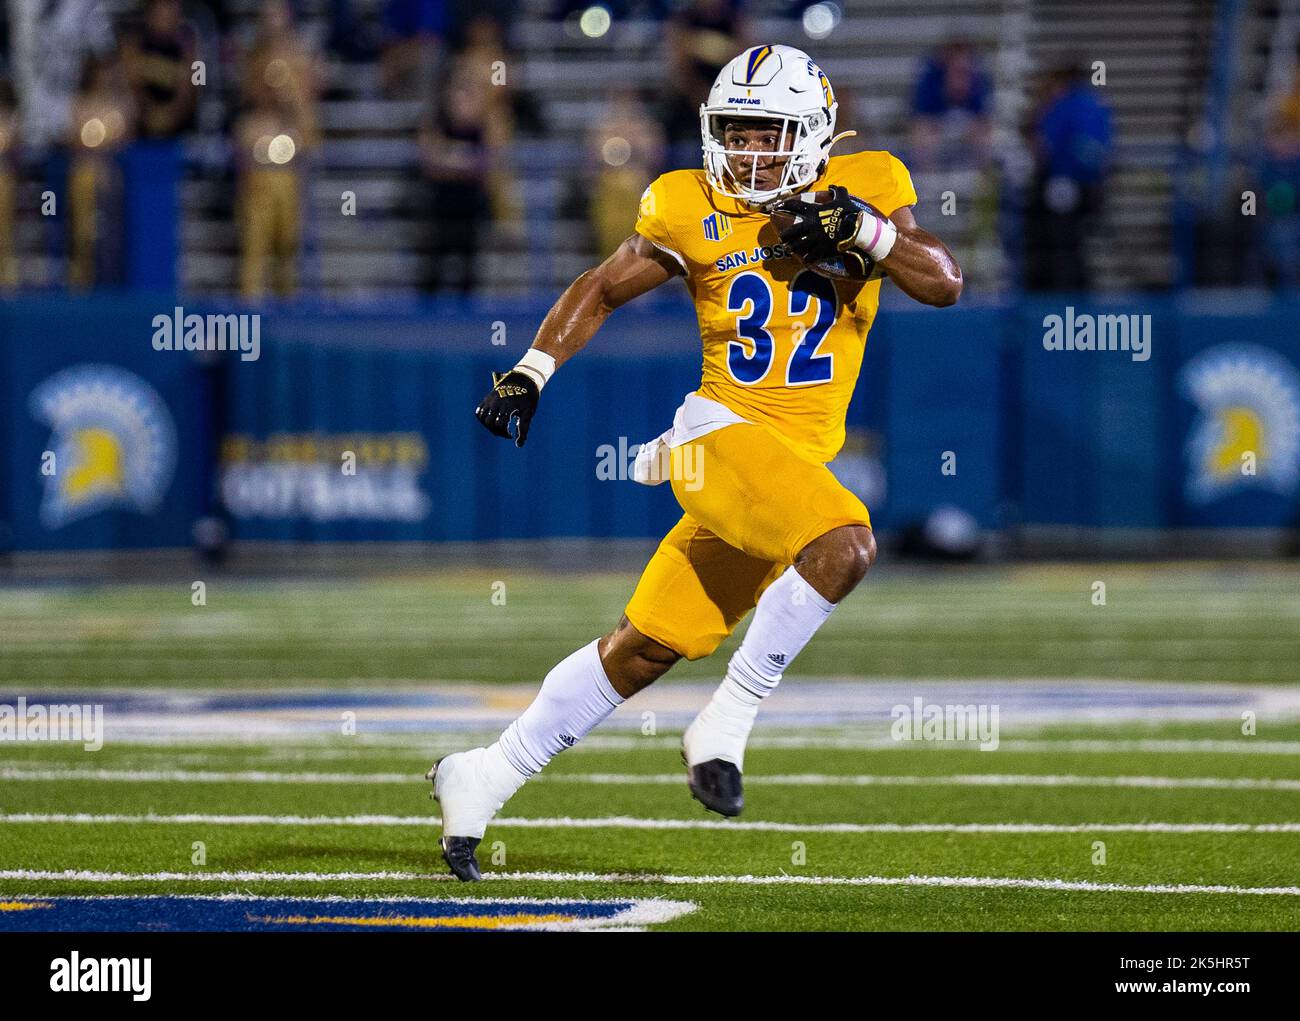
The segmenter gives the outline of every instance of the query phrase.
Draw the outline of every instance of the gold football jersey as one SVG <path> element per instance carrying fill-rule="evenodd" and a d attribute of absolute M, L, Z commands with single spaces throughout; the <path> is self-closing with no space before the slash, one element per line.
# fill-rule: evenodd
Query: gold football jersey
<path fill-rule="evenodd" d="M 635 230 L 673 257 L 685 269 L 687 285 L 696 307 L 703 347 L 701 395 L 720 402 L 748 420 L 770 426 L 801 455 L 820 464 L 832 459 L 843 444 L 845 415 L 860 369 L 867 335 L 878 309 L 881 281 L 832 280 L 813 271 L 786 250 L 770 218 L 712 190 L 702 169 L 670 172 L 652 182 L 643 195 Z M 917 200 L 906 166 L 888 152 L 878 151 L 831 157 L 825 172 L 808 190 L 819 192 L 837 183 L 887 216 Z"/>

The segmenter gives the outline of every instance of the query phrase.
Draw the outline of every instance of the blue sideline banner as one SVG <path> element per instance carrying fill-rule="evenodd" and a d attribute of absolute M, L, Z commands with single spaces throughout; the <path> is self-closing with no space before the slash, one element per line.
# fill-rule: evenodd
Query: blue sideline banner
<path fill-rule="evenodd" d="M 556 536 L 645 536 L 668 530 L 678 513 L 669 486 L 649 488 L 631 481 L 636 446 L 667 429 L 676 405 L 698 379 L 698 355 L 688 355 L 695 320 L 687 314 L 631 312 L 610 323 L 587 355 L 564 368 L 547 387 L 543 406 L 523 450 L 488 434 L 473 417 L 473 407 L 491 385 L 491 372 L 507 370 L 530 344 L 540 315 L 497 317 L 465 307 L 432 318 L 426 315 L 341 314 L 308 318 L 264 316 L 260 360 L 231 363 L 225 433 L 217 469 L 219 490 L 236 538 L 280 540 L 459 540 Z"/>
<path fill-rule="evenodd" d="M 151 345 L 153 316 L 172 303 L 138 298 L 59 298 L 0 303 L 0 530 L 17 549 L 78 549 L 188 546 L 194 523 L 203 511 L 211 466 L 210 410 L 205 375 L 191 354 L 156 352 Z"/>
<path fill-rule="evenodd" d="M 234 539 L 310 541 L 459 540 L 572 536 L 663 535 L 680 513 L 669 486 L 644 487 L 630 479 L 637 446 L 668 428 L 676 405 L 699 380 L 700 354 L 694 314 L 682 302 L 639 303 L 619 311 L 584 352 L 551 380 L 524 450 L 486 434 L 471 414 L 494 372 L 510 367 L 529 344 L 545 308 L 524 303 L 443 305 L 373 310 L 291 305 L 260 309 L 177 307 L 169 297 L 24 298 L 0 304 L 0 545 L 32 550 L 188 546 L 197 520 L 215 508 L 224 510 Z M 1090 527 L 1291 526 L 1300 514 L 1300 302 L 1273 299 L 1249 305 L 1155 297 L 1108 304 L 1083 297 L 1030 299 L 1006 306 L 943 310 L 888 308 L 874 327 L 849 415 L 845 449 L 831 467 L 888 530 L 918 521 L 938 507 L 958 507 L 987 529 L 1018 523 Z M 191 316 L 202 338 L 227 337 L 230 349 L 199 356 L 184 347 Z"/>
<path fill-rule="evenodd" d="M 1170 430 L 1177 446 L 1176 473 L 1170 481 L 1171 526 L 1300 526 L 1300 303 L 1292 298 L 1234 312 L 1210 301 L 1192 303 L 1182 316 L 1178 364 L 1171 387 Z"/>

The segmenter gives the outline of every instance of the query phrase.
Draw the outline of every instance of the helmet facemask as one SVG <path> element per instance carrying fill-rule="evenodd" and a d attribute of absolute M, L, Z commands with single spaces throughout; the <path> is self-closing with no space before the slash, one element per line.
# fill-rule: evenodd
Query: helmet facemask
<path fill-rule="evenodd" d="M 710 184 L 719 193 L 754 206 L 761 206 L 804 189 L 813 183 L 824 169 L 829 153 L 837 103 L 828 108 L 815 110 L 804 114 L 789 114 L 763 109 L 739 110 L 729 107 L 701 106 L 701 125 L 705 169 Z M 775 150 L 727 149 L 725 143 L 725 128 L 729 123 L 744 120 L 774 124 L 779 141 Z M 779 184 L 775 188 L 760 189 L 757 180 L 761 164 L 785 159 Z M 748 165 L 748 172 L 737 173 L 732 166 L 733 156 Z"/>

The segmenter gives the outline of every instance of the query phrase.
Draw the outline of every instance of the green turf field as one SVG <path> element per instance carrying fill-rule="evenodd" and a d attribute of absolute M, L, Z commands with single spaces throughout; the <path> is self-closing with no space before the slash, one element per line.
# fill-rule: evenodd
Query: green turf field
<path fill-rule="evenodd" d="M 206 585 L 206 606 L 192 606 L 190 578 L 167 585 L 0 589 L 0 679 L 36 684 L 129 684 L 206 685 L 215 681 L 348 684 L 373 680 L 534 681 L 568 652 L 613 627 L 634 586 L 635 574 L 538 575 L 503 569 L 403 575 L 356 581 L 250 583 L 195 572 Z M 1300 569 L 1229 564 L 1200 568 L 1096 564 L 911 573 L 877 570 L 835 613 L 800 657 L 799 673 L 829 676 L 999 677 L 1092 677 L 1300 684 Z M 713 660 L 676 666 L 673 677 L 715 677 L 721 667 Z M 1093 585 L 1105 583 L 1105 606 L 1093 605 Z"/>
<path fill-rule="evenodd" d="M 1264 707 L 1247 735 L 1235 704 L 1209 702 L 1194 718 L 1172 721 L 1157 708 L 1135 719 L 1005 723 L 997 752 L 942 742 L 893 743 L 886 720 L 799 728 L 759 725 L 746 765 L 748 809 L 735 823 L 708 814 L 687 795 L 673 730 L 601 729 L 513 798 L 479 851 L 492 880 L 472 888 L 449 880 L 436 854 L 436 808 L 421 777 L 435 755 L 492 738 L 493 731 L 422 733 L 418 727 L 374 732 L 224 733 L 179 730 L 110 742 L 94 753 L 72 744 L 0 742 L 0 929 L 27 897 L 145 893 L 531 898 L 668 898 L 697 906 L 659 929 L 1300 929 L 1300 720 Z M 632 579 L 595 574 L 510 579 L 505 606 L 493 605 L 491 571 L 317 584 L 257 584 L 209 579 L 206 607 L 191 606 L 189 585 L 0 589 L 0 702 L 59 690 L 148 688 L 167 693 L 265 690 L 419 692 L 468 681 L 536 682 L 548 666 L 615 619 Z M 843 677 L 846 693 L 876 679 L 941 678 L 1033 681 L 1068 698 L 1070 678 L 1209 683 L 1288 695 L 1300 671 L 1300 584 L 1285 570 L 1137 568 L 1110 566 L 881 575 L 843 605 L 782 683 Z M 726 652 L 680 671 L 683 680 L 717 678 Z M 1092 581 L 1107 582 L 1107 606 L 1090 604 Z M 1201 689 L 1168 683 L 1180 699 Z"/>

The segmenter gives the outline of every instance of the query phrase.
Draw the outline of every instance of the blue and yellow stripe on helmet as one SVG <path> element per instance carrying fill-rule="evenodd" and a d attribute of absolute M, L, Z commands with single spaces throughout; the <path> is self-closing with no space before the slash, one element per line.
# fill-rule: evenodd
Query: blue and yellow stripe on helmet
<path fill-rule="evenodd" d="M 753 48 L 749 53 L 746 65 L 746 84 L 751 83 L 758 69 L 773 52 L 773 48 L 770 44 Z"/>

